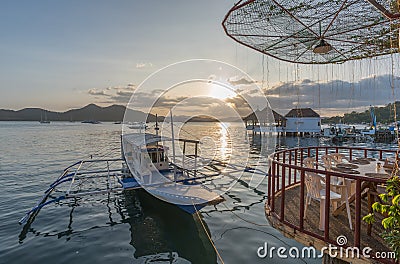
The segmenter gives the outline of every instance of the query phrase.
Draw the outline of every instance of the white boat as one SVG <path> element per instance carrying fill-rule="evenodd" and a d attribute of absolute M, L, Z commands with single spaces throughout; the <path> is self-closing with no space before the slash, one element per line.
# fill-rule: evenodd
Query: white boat
<path fill-rule="evenodd" d="M 131 122 L 128 124 L 128 128 L 133 129 L 146 129 L 148 127 L 146 123 L 144 122 Z"/>
<path fill-rule="evenodd" d="M 43 117 L 43 113 L 41 113 L 41 118 L 39 122 L 43 124 L 49 124 L 50 122 L 51 121 L 47 120 L 47 112 L 43 110 L 44 112 L 44 120 Z"/>
<path fill-rule="evenodd" d="M 91 124 L 101 124 L 101 122 L 97 120 L 85 120 L 80 123 Z"/>
<path fill-rule="evenodd" d="M 154 196 L 162 200 L 176 205 L 189 213 L 193 213 L 198 209 L 206 205 L 220 202 L 224 199 L 216 192 L 212 191 L 201 184 L 198 180 L 220 175 L 220 170 L 214 170 L 214 173 L 206 174 L 201 170 L 209 160 L 204 160 L 197 156 L 197 147 L 200 142 L 196 140 L 186 139 L 179 139 L 176 141 L 183 142 L 185 150 L 187 144 L 194 144 L 194 155 L 187 155 L 184 153 L 180 158 L 174 155 L 170 158 L 170 149 L 162 143 L 169 141 L 174 146 L 174 139 L 171 138 L 161 137 L 156 134 L 146 133 L 131 133 L 122 136 L 122 147 L 124 158 L 134 180 L 125 178 L 122 181 L 124 188 L 137 184 Z"/>
<path fill-rule="evenodd" d="M 366 128 L 362 130 L 361 129 L 361 134 L 364 135 L 371 135 L 369 136 L 375 135 L 376 131 L 375 128 Z"/>

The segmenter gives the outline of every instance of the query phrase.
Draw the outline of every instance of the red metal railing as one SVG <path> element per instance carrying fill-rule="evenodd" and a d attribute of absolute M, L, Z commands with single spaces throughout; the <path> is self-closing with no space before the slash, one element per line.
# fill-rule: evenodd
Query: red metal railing
<path fill-rule="evenodd" d="M 361 212 L 361 183 L 364 181 L 378 183 L 376 184 L 385 183 L 385 179 L 367 177 L 359 175 L 344 174 L 332 171 L 328 171 L 322 168 L 318 168 L 318 162 L 314 169 L 303 167 L 303 159 L 307 157 L 315 157 L 317 162 L 320 156 L 331 153 L 341 153 L 345 154 L 347 159 L 352 160 L 356 157 L 373 157 L 378 159 L 382 159 L 388 157 L 395 157 L 399 158 L 396 150 L 390 150 L 367 148 L 345 147 L 335 147 L 325 146 L 317 147 L 314 146 L 310 147 L 306 147 L 289 149 L 276 152 L 270 156 L 271 165 L 268 177 L 268 195 L 267 204 L 270 214 L 277 219 L 283 224 L 308 235 L 333 245 L 338 245 L 336 241 L 330 238 L 330 184 L 326 184 L 325 217 L 323 236 L 313 231 L 308 230 L 304 228 L 305 186 L 305 172 L 307 171 L 325 175 L 326 182 L 330 182 L 331 177 L 335 176 L 355 180 L 355 215 L 353 219 L 355 220 L 354 233 L 354 247 L 360 247 L 361 231 L 361 220 L 363 216 Z M 300 199 L 298 215 L 299 218 L 297 223 L 285 219 L 285 210 L 286 190 L 296 185 L 300 185 Z M 275 205 L 277 199 L 280 199 L 280 210 L 278 211 Z M 385 263 L 393 263 L 392 261 L 386 260 L 379 260 Z"/>

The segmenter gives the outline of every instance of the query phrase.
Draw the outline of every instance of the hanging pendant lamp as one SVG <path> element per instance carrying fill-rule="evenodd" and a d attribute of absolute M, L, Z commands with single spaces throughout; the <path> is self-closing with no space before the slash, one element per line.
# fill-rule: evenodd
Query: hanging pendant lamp
<path fill-rule="evenodd" d="M 332 50 L 332 46 L 323 39 L 321 39 L 318 45 L 317 45 L 313 48 L 313 52 L 317 54 L 325 54 Z"/>

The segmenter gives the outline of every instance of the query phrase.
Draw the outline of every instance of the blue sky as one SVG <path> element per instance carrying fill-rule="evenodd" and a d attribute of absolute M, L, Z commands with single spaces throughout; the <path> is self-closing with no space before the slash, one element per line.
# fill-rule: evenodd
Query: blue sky
<path fill-rule="evenodd" d="M 244 70 L 267 89 L 271 88 L 271 104 L 282 107 L 282 113 L 291 108 L 298 101 L 302 101 L 304 107 L 333 109 L 337 106 L 333 102 L 338 101 L 336 112 L 361 109 L 372 104 L 381 105 L 394 100 L 390 88 L 383 93 L 378 93 L 379 85 L 389 86 L 390 61 L 386 60 L 347 63 L 333 66 L 299 66 L 282 62 L 266 56 L 263 59 L 261 54 L 238 44 L 225 35 L 221 23 L 224 17 L 236 1 L 210 0 L 172 0 L 168 1 L 156 0 L 141 1 L 127 0 L 110 1 L 98 0 L 75 0 L 61 1 L 39 0 L 35 1 L 19 0 L 6 0 L 1 2 L 0 15 L 0 30 L 2 37 L 0 43 L 0 109 L 20 109 L 26 107 L 38 107 L 60 111 L 83 106 L 89 103 L 108 105 L 112 103 L 127 104 L 126 98 L 114 96 L 115 101 L 105 100 L 104 95 L 107 91 L 117 91 L 121 96 L 132 90 L 153 72 L 172 63 L 188 59 L 205 58 L 224 61 Z M 288 95 L 289 87 L 303 87 L 308 94 L 299 95 L 300 89 Z M 350 89 L 341 90 L 337 80 L 345 81 Z M 306 83 L 306 86 L 295 86 L 294 83 Z"/>
<path fill-rule="evenodd" d="M 235 53 L 234 43 L 226 37 L 220 24 L 226 12 L 233 4 L 228 1 L 135 1 L 131 0 L 121 1 L 76 1 L 21 1 L 2 1 L 0 11 L 0 30 L 2 34 L 0 53 L 1 58 L 0 71 L 2 95 L 0 101 L 0 108 L 19 108 L 29 106 L 47 107 L 51 109 L 62 109 L 82 105 L 90 101 L 89 95 L 81 93 L 91 88 L 124 85 L 130 83 L 140 83 L 148 75 L 157 69 L 174 62 L 192 58 L 206 58 L 222 59 Z"/>

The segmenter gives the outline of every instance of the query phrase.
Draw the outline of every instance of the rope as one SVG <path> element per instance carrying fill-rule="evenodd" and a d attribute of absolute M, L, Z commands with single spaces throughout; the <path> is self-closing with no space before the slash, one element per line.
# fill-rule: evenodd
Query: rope
<path fill-rule="evenodd" d="M 228 229 L 221 233 L 221 238 L 229 231 L 235 230 L 238 229 L 246 229 L 255 231 L 263 233 L 276 239 L 281 242 L 285 245 L 289 247 L 293 246 L 292 245 L 286 242 L 282 239 L 277 236 L 270 233 L 266 231 L 253 228 L 247 227 L 236 227 L 234 228 Z M 304 262 L 302 263 L 307 263 L 304 259 L 298 258 L 298 260 Z"/>
<path fill-rule="evenodd" d="M 354 70 L 355 66 L 355 62 L 354 61 L 350 63 L 354 64 L 350 68 L 349 74 L 350 84 L 350 92 L 351 92 L 348 105 L 348 108 L 351 109 L 354 104 L 355 90 L 355 75 Z"/>
<path fill-rule="evenodd" d="M 202 227 L 206 234 L 216 253 L 218 257 L 222 264 L 224 264 L 224 262 L 215 245 L 214 242 L 213 242 L 211 237 L 207 231 L 203 222 L 201 219 L 199 212 L 193 202 L 192 203 L 192 204 L 195 210 L 197 216 L 202 226 Z"/>
<path fill-rule="evenodd" d="M 295 82 L 294 80 L 293 84 L 297 89 L 296 88 L 297 96 L 297 107 L 296 105 L 297 117 L 299 121 L 299 118 L 303 118 L 303 114 L 301 109 L 300 108 L 300 83 L 299 85 L 300 79 L 299 73 L 300 71 L 299 66 L 297 63 L 294 67 L 294 71 L 295 77 L 294 75 Z M 299 123 L 296 124 L 297 142 L 297 146 L 300 146 L 300 138 L 299 127 Z M 297 120 L 296 122 L 298 122 Z"/>
<path fill-rule="evenodd" d="M 105 147 L 104 147 L 99 151 L 94 154 L 89 155 L 89 157 L 91 157 L 91 160 L 94 155 L 95 155 L 99 158 L 106 158 L 110 156 L 110 154 L 114 153 L 115 151 L 119 149 L 119 147 L 115 147 L 110 149 L 105 149 L 109 146 Z M 96 164 L 92 163 L 91 163 L 86 166 L 85 165 L 85 169 L 88 169 L 94 166 Z M 107 152 L 103 153 L 100 152 L 104 151 L 107 150 Z M 116 162 L 117 161 L 115 161 L 110 164 L 110 165 Z M 83 156 L 86 157 L 86 156 L 87 155 Z M 99 154 L 96 154 L 97 153 Z"/>
<path fill-rule="evenodd" d="M 265 55 L 263 53 L 262 55 L 262 80 L 261 87 L 262 91 L 264 91 L 263 88 L 264 90 L 265 76 L 265 64 L 264 66 L 265 62 L 264 64 L 265 57 L 264 59 Z"/>

